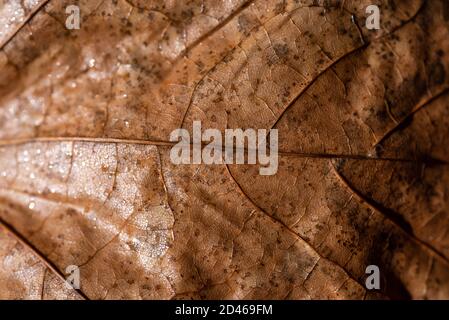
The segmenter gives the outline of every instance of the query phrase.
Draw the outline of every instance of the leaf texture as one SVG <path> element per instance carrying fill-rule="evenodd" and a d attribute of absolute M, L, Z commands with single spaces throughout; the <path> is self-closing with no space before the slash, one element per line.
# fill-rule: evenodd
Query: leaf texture
<path fill-rule="evenodd" d="M 446 0 L 278 1 L 143 1 L 137 0 L 75 1 L 82 13 L 81 30 L 65 29 L 66 7 L 74 1 L 29 1 L 24 8 L 20 1 L 9 0 L 0 9 L 0 203 L 0 283 L 0 299 L 411 299 L 449 299 L 449 144 L 449 4 Z M 279 129 L 280 160 L 278 174 L 260 177 L 257 165 L 174 165 L 170 160 L 170 132 L 178 127 L 192 130 L 192 122 L 201 120 L 203 128 Z M 382 8 L 381 30 L 371 32 L 364 27 L 365 8 L 374 2 Z M 64 288 L 64 271 L 69 264 L 81 267 L 81 290 L 75 291 Z M 380 291 L 365 289 L 365 267 L 378 264 L 383 279 Z"/>

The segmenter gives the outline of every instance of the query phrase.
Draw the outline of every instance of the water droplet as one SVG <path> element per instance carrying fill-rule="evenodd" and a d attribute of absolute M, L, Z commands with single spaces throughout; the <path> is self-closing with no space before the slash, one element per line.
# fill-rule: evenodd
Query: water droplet
<path fill-rule="evenodd" d="M 30 160 L 28 151 L 25 150 L 24 152 L 19 155 L 19 162 L 28 162 Z"/>
<path fill-rule="evenodd" d="M 35 207 L 35 202 L 33 201 L 31 201 L 28 206 L 30 210 L 33 210 Z"/>
<path fill-rule="evenodd" d="M 88 62 L 88 66 L 91 68 L 93 68 L 95 65 L 96 64 L 96 60 L 94 59 L 90 59 Z"/>
<path fill-rule="evenodd" d="M 92 212 L 88 214 L 87 217 L 89 220 L 96 221 L 97 219 L 94 213 L 93 214 Z"/>

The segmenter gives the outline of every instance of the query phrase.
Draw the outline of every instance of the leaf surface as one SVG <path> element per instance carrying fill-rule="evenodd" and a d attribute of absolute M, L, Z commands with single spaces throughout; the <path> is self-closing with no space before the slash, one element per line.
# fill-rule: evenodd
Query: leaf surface
<path fill-rule="evenodd" d="M 365 28 L 365 8 L 374 1 L 138 1 L 77 1 L 82 15 L 81 30 L 65 29 L 66 7 L 74 1 L 34 1 L 0 33 L 0 171 L 1 273 L 0 298 L 151 299 L 360 299 L 449 298 L 449 151 L 446 141 L 449 136 L 449 7 L 446 0 L 375 1 L 382 9 L 381 31 L 370 31 Z M 260 176 L 256 165 L 174 165 L 170 160 L 170 133 L 179 127 L 191 131 L 193 121 L 201 120 L 203 128 L 279 129 L 279 172 L 272 176 Z M 71 291 L 64 288 L 64 271 L 69 264 L 81 267 L 81 290 Z M 381 291 L 365 290 L 365 267 L 378 264 L 382 274 Z M 0 21 L 10 18 L 8 9 L 21 1 L 8 1 L 0 8 Z"/>

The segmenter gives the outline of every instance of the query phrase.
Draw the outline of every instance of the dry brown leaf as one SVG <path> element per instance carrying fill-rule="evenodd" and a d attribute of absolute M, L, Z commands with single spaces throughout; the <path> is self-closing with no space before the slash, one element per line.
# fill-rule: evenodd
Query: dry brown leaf
<path fill-rule="evenodd" d="M 145 1 L 141 0 L 89 1 L 25 1 L 8 0 L 0 6 L 0 231 L 0 299 L 176 299 L 198 298 L 268 299 L 360 299 L 449 298 L 449 144 L 449 4 L 446 0 L 246 1 Z M 276 176 L 260 176 L 256 165 L 174 165 L 170 160 L 169 132 L 180 127 L 191 130 L 193 120 L 201 120 L 203 128 L 279 129 L 280 164 Z M 375 3 L 382 8 L 382 30 L 370 31 L 364 27 L 365 7 Z M 365 267 L 378 264 L 382 277 L 381 291 L 365 290 Z M 66 6 L 76 3 L 82 11 L 81 30 L 66 30 Z M 64 284 L 65 270 L 68 265 L 80 266 L 81 290 L 68 290 Z"/>

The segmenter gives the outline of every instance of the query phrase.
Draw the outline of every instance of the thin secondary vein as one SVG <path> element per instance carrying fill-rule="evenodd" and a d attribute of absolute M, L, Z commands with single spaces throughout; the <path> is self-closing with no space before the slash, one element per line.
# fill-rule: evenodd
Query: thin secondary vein
<path fill-rule="evenodd" d="M 13 238 L 24 246 L 30 251 L 49 269 L 54 272 L 55 275 L 59 278 L 65 283 L 66 279 L 63 273 L 46 257 L 33 245 L 21 234 L 9 224 L 0 217 L 0 228 L 4 230 L 6 233 L 10 234 Z M 86 300 L 90 299 L 79 289 L 74 289 L 80 296 Z"/>
<path fill-rule="evenodd" d="M 0 45 L 0 50 L 4 50 L 3 49 L 7 44 L 11 42 L 11 41 L 19 32 L 24 26 L 28 24 L 28 22 L 32 20 L 32 19 L 40 10 L 42 8 L 47 4 L 48 4 L 50 0 L 44 0 L 43 2 L 36 6 L 24 20 L 21 24 L 17 26 L 17 27 L 11 35 L 4 41 Z"/>
<path fill-rule="evenodd" d="M 447 257 L 437 249 L 430 244 L 419 238 L 415 234 L 413 230 L 409 224 L 397 213 L 389 209 L 387 210 L 392 212 L 386 212 L 387 208 L 382 208 L 373 201 L 373 200 L 366 197 L 349 182 L 346 177 L 342 175 L 332 163 L 331 166 L 333 169 L 335 174 L 346 187 L 361 200 L 363 201 L 370 207 L 381 214 L 408 236 L 414 241 L 432 253 L 432 256 L 437 257 L 441 260 L 447 265 L 449 265 L 449 258 Z"/>
<path fill-rule="evenodd" d="M 279 224 L 286 229 L 289 233 L 293 234 L 296 238 L 300 239 L 315 252 L 320 259 L 326 260 L 334 264 L 340 268 L 348 277 L 360 285 L 364 286 L 360 281 L 355 278 L 345 269 L 336 262 L 328 258 L 323 256 L 320 252 L 302 237 L 299 233 L 294 231 L 290 227 L 280 220 L 274 217 L 267 212 L 254 202 L 244 190 L 240 184 L 233 175 L 228 165 L 226 165 L 227 171 L 230 177 L 244 197 L 248 199 L 252 205 L 256 208 L 272 221 L 277 224 Z"/>

